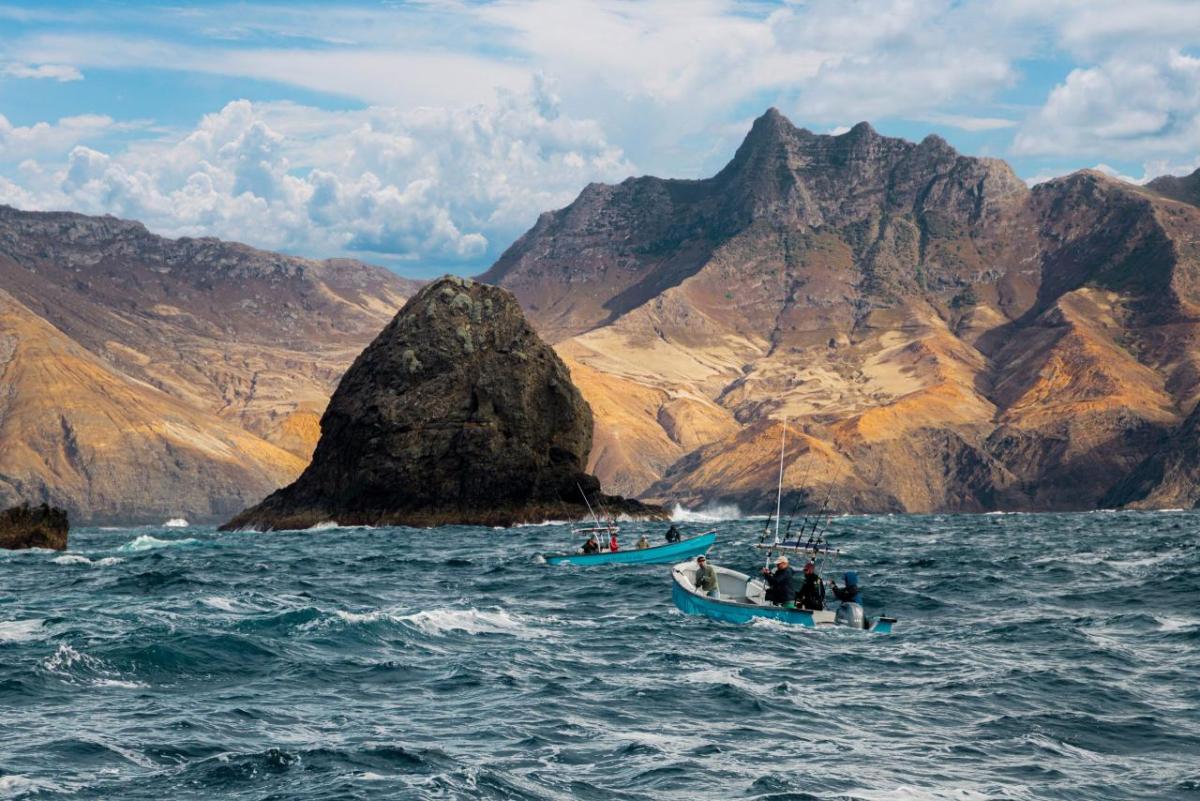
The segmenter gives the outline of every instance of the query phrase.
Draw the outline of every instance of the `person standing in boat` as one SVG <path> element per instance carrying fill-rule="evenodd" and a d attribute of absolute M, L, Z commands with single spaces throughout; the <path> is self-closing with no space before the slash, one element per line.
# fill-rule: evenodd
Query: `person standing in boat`
<path fill-rule="evenodd" d="M 615 529 L 611 534 L 609 544 L 609 551 L 613 553 L 617 552 L 619 549 L 618 542 L 618 538 Z"/>
<path fill-rule="evenodd" d="M 651 544 L 647 536 L 643 533 L 640 537 L 636 544 L 637 549 L 641 550 L 650 548 Z"/>
<path fill-rule="evenodd" d="M 814 611 L 819 611 L 824 609 L 825 592 L 824 585 L 813 561 L 809 560 L 803 567 L 803 581 L 799 595 L 801 608 Z"/>
<path fill-rule="evenodd" d="M 583 554 L 594 554 L 600 552 L 600 547 L 595 534 L 591 534 L 581 548 Z"/>
<path fill-rule="evenodd" d="M 768 586 L 765 596 L 766 600 L 780 606 L 788 608 L 795 608 L 796 591 L 793 584 L 794 572 L 789 565 L 789 560 L 785 555 L 781 555 L 776 562 L 776 568 L 773 572 L 764 567 L 762 573 L 767 582 Z"/>
<path fill-rule="evenodd" d="M 845 603 L 854 603 L 861 604 L 861 591 L 859 587 L 857 573 L 853 571 L 847 571 L 843 577 L 845 586 L 840 589 L 834 581 L 830 580 L 830 586 L 836 598 Z"/>
<path fill-rule="evenodd" d="M 717 574 L 715 569 L 707 560 L 704 555 L 696 556 L 697 569 L 695 585 L 700 591 L 715 599 L 720 600 L 720 594 Z"/>
<path fill-rule="evenodd" d="M 679 542 L 681 538 L 681 534 L 676 526 L 672 523 L 665 535 L 665 538 L 668 543 L 672 543 Z"/>

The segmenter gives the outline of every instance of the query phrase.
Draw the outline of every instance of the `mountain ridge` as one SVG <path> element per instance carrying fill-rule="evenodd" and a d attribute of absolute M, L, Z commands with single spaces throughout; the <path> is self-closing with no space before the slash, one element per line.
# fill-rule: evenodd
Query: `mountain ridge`
<path fill-rule="evenodd" d="M 797 129 L 773 108 L 756 120 L 731 161 L 712 178 L 682 183 L 642 177 L 611 187 L 590 185 L 570 207 L 543 216 L 484 276 L 512 289 L 571 364 L 583 366 L 581 387 L 592 406 L 611 410 L 597 421 L 598 474 L 618 490 L 661 501 L 755 503 L 769 484 L 755 463 L 769 463 L 766 430 L 786 416 L 813 446 L 795 455 L 796 474 L 838 472 L 844 487 L 830 493 L 842 508 L 883 511 L 1091 508 L 1192 410 L 1197 400 L 1197 260 L 1191 242 L 1200 222 L 1195 210 L 1094 172 L 1081 172 L 1029 188 L 1001 161 L 960 155 L 938 136 L 917 143 L 881 136 L 865 123 L 835 137 Z M 677 421 L 702 420 L 703 435 Z"/>
<path fill-rule="evenodd" d="M 0 206 L 0 285 L 5 313 L 0 328 L 8 403 L 0 410 L 0 500 L 47 501 L 67 508 L 81 522 L 158 522 L 173 515 L 201 521 L 223 519 L 296 476 L 316 443 L 316 422 L 340 374 L 416 285 L 382 269 L 347 260 L 311 261 L 212 239 L 168 239 L 152 234 L 139 222 L 61 212 L 24 212 Z M 15 420 L 12 403 L 19 402 L 28 413 Z M 72 404 L 71 397 L 90 397 L 88 408 Z M 107 472 L 91 466 L 105 463 L 121 466 Z"/>

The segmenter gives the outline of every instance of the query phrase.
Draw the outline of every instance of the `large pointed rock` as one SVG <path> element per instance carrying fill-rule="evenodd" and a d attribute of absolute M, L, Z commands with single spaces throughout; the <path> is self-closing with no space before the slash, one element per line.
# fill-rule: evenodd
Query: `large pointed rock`
<path fill-rule="evenodd" d="M 513 295 L 499 288 L 449 276 L 430 284 L 413 297 L 347 371 L 321 420 L 321 435 L 312 462 L 299 479 L 228 522 L 224 528 L 302 528 L 326 521 L 368 525 L 509 524 L 585 515 L 580 489 L 595 503 L 600 483 L 584 471 L 592 441 L 592 415 L 561 359 L 529 327 Z M 603 501 L 608 511 L 658 517 L 662 509 L 606 496 Z"/>

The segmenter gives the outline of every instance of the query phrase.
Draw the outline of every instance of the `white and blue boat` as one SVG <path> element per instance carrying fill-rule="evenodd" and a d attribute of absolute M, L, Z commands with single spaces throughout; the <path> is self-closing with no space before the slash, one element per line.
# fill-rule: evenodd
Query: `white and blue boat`
<path fill-rule="evenodd" d="M 691 559 L 706 552 L 714 545 L 717 531 L 710 531 L 689 538 L 643 549 L 632 548 L 613 552 L 609 551 L 587 554 L 581 553 L 544 555 L 545 562 L 552 565 L 568 564 L 584 566 L 610 564 L 670 564 L 682 559 Z"/>
<path fill-rule="evenodd" d="M 751 622 L 757 618 L 774 620 L 789 624 L 815 628 L 838 625 L 867 630 L 878 633 L 890 633 L 897 619 L 884 616 L 872 620 L 865 618 L 861 605 L 856 603 L 842 603 L 837 610 L 808 610 L 778 606 L 765 601 L 766 588 L 763 583 L 744 574 L 724 567 L 714 566 L 717 575 L 719 597 L 713 597 L 697 589 L 694 584 L 697 568 L 696 560 L 692 559 L 674 565 L 672 572 L 672 597 L 675 604 L 684 614 L 701 615 L 719 621 L 742 624 Z"/>

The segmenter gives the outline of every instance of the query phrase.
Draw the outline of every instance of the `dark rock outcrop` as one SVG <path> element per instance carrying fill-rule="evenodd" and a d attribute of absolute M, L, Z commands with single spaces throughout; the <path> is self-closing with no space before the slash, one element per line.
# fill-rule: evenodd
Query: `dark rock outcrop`
<path fill-rule="evenodd" d="M 321 435 L 312 462 L 299 479 L 228 522 L 224 528 L 305 528 L 324 521 L 369 525 L 510 524 L 586 515 L 580 489 L 593 501 L 599 496 L 599 481 L 584 471 L 592 440 L 592 415 L 560 358 L 531 329 L 514 297 L 506 290 L 449 276 L 432 283 L 416 294 L 363 352 L 343 378 L 321 421 Z M 659 517 L 663 510 L 620 498 L 602 497 L 609 512 Z"/>
<path fill-rule="evenodd" d="M 44 548 L 56 550 L 65 550 L 67 546 L 69 527 L 67 511 L 43 504 L 37 507 L 23 505 L 10 508 L 0 514 L 0 548 L 11 549 Z"/>

